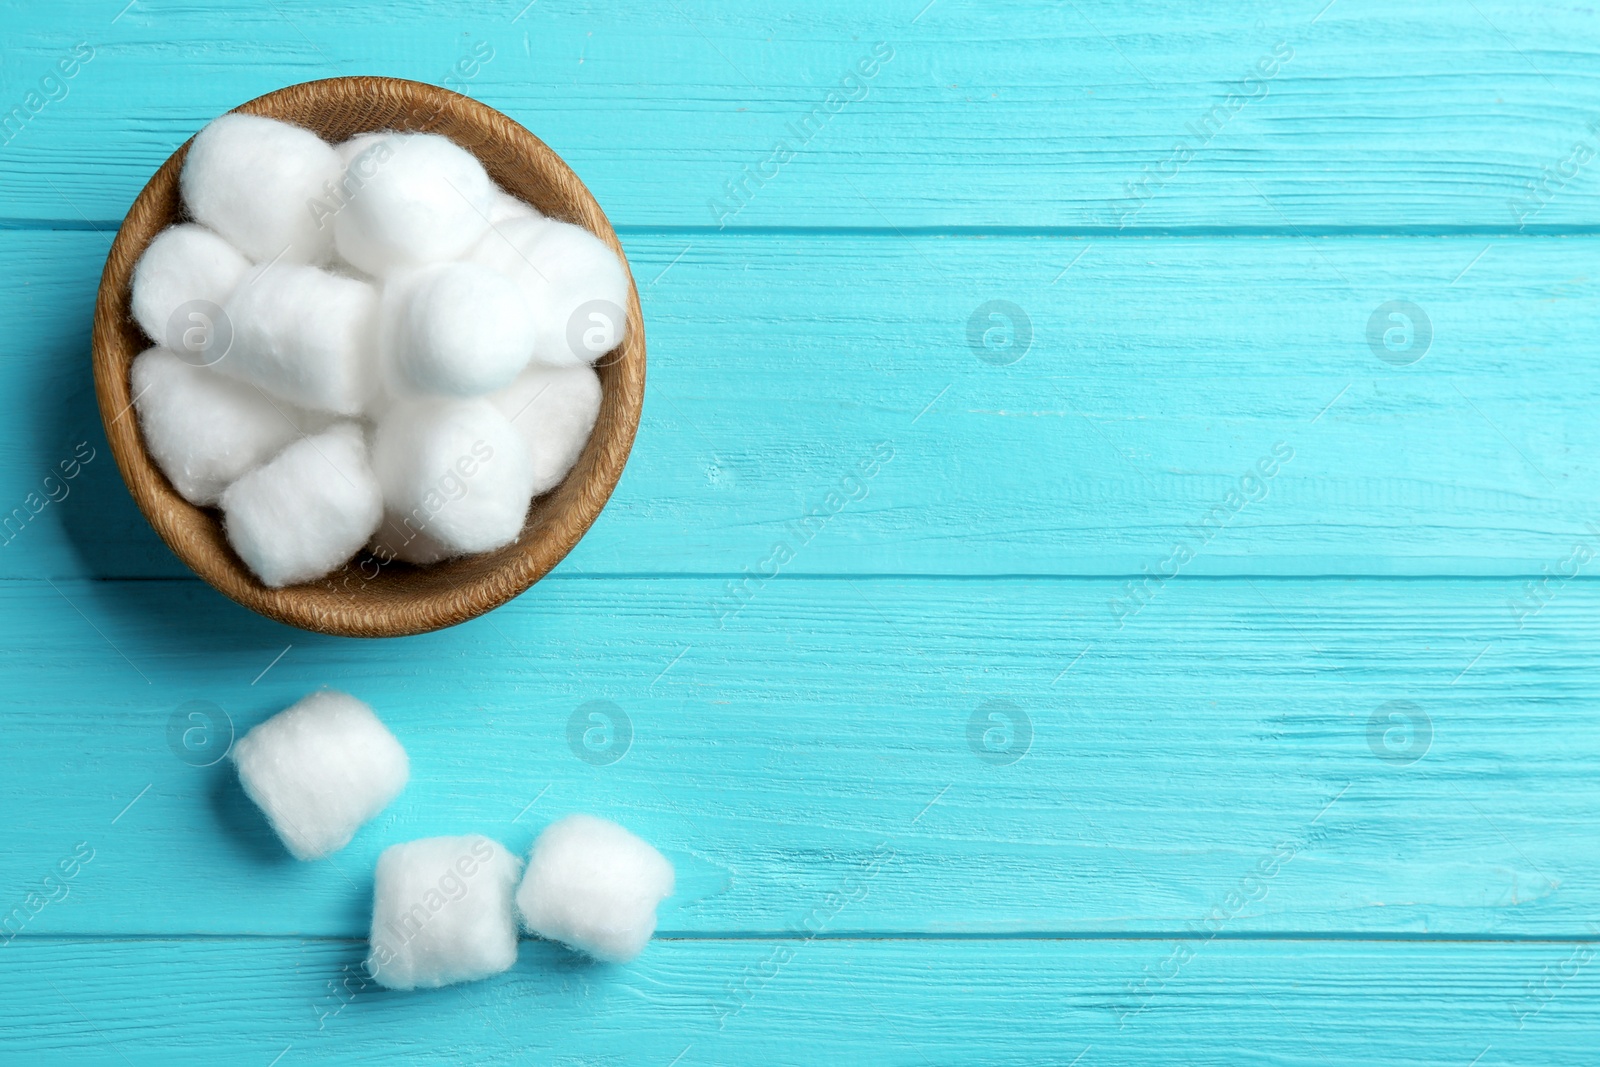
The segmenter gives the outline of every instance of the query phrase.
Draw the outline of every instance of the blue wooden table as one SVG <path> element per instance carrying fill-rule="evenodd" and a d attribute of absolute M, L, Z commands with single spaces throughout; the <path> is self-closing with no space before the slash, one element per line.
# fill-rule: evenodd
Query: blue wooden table
<path fill-rule="evenodd" d="M 1484 0 L 1273 0 L 1252 5 L 1030 0 L 807 3 L 362 0 L 13 0 L 0 6 L 0 384 L 2 913 L 0 1060 L 22 1064 L 1184 1064 L 1584 1065 L 1600 1063 L 1600 227 L 1600 14 L 1585 4 Z M 617 224 L 640 288 L 650 340 L 650 382 L 634 458 L 600 522 L 554 574 L 505 608 L 447 632 L 383 643 L 323 638 L 265 622 L 195 581 L 150 532 L 122 486 L 94 411 L 87 347 L 98 274 L 122 212 L 165 156 L 216 113 L 289 82 L 376 73 L 446 84 L 507 112 L 562 152 Z M 398 995 L 359 982 L 376 854 L 401 839 L 480 830 L 524 851 L 543 824 L 573 810 L 615 817 L 664 849 L 680 874 L 655 941 L 634 965 L 603 967 L 529 940 L 514 971 L 484 983 Z M 220 761 L 227 740 L 321 684 L 371 701 L 410 750 L 414 781 L 396 804 L 329 862 L 290 861 Z M 197 748 L 179 736 L 197 710 L 216 728 Z"/>

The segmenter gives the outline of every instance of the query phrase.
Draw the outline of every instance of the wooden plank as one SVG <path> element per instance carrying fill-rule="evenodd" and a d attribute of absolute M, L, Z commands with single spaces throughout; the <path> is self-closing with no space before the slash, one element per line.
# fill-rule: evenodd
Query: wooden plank
<path fill-rule="evenodd" d="M 521 851 L 548 820 L 574 810 L 615 816 L 661 846 L 680 867 L 680 893 L 662 911 L 662 930 L 687 934 L 789 930 L 887 846 L 895 857 L 863 896 L 827 919 L 830 934 L 1170 933 L 1216 922 L 1226 933 L 1564 936 L 1587 931 L 1600 903 L 1593 814 L 1600 801 L 1600 648 L 1600 588 L 1585 580 L 1550 586 L 1548 606 L 1516 623 L 1511 582 L 1447 580 L 1175 580 L 1117 627 L 1107 606 L 1124 593 L 1118 580 L 777 580 L 758 590 L 740 613 L 720 618 L 721 581 L 705 579 L 552 580 L 485 619 L 431 636 L 374 643 L 319 638 L 264 622 L 193 582 L 0 583 L 0 656 L 8 692 L 0 748 L 15 755 L 0 790 L 9 825 L 0 901 L 17 902 L 82 841 L 96 852 L 64 900 L 33 917 L 26 932 L 358 935 L 366 929 L 372 863 L 385 844 L 433 834 L 484 831 Z M 223 709 L 239 732 L 321 684 L 344 688 L 372 702 L 410 750 L 414 780 L 397 803 L 329 864 L 290 862 L 235 785 L 216 745 L 193 758 L 174 739 L 195 700 Z"/>
<path fill-rule="evenodd" d="M 1600 476 L 1600 383 L 1582 361 L 1600 324 L 1599 238 L 1457 239 L 900 239 L 729 236 L 629 238 L 649 326 L 651 378 L 639 440 L 617 495 L 566 566 L 581 573 L 992 574 L 1466 574 L 1538 576 L 1569 559 L 1577 543 L 1596 551 Z M 98 431 L 86 356 L 91 305 L 106 244 L 89 232 L 0 233 L 0 381 L 12 430 L 0 442 L 0 515 L 34 500 L 41 512 L 0 549 L 0 577 L 140 577 L 184 574 L 131 506 Z M 1420 362 L 1402 366 L 1374 354 L 1368 324 L 1393 299 L 1421 306 L 1432 334 Z M 1031 323 L 1030 349 L 1010 366 L 967 335 L 974 312 L 995 298 L 1021 306 Z M 46 477 L 83 442 L 98 455 L 60 504 L 43 504 Z"/>
<path fill-rule="evenodd" d="M 944 941 L 729 941 L 656 943 L 626 968 L 590 965 L 544 943 L 524 943 L 515 969 L 481 983 L 423 992 L 391 993 L 351 978 L 365 946 L 349 941 L 221 940 L 84 942 L 21 939 L 6 948 L 0 984 L 13 1008 L 5 1025 L 8 1051 L 23 1062 L 207 1064 L 230 1061 L 447 1064 L 564 1061 L 657 1064 L 841 1063 L 924 1064 L 1233 1065 L 1392 1064 L 1592 1064 L 1600 995 L 1593 943 L 1421 943 Z"/>
<path fill-rule="evenodd" d="M 674 7 L 633 0 L 592 8 L 510 0 L 469 10 L 436 0 L 374 6 L 364 2 L 199 4 L 181 9 L 75 0 L 52 5 L 8 4 L 4 108 L 23 107 L 0 148 L 0 218 L 115 220 L 166 155 L 211 117 L 246 99 L 299 80 L 372 72 L 447 84 L 512 114 L 564 154 L 617 222 L 631 226 L 866 226 L 890 233 L 910 227 L 1239 228 L 1283 231 L 1356 226 L 1386 231 L 1595 226 L 1599 27 L 1586 10 L 1503 0 L 1340 1 L 1273 0 L 1231 17 L 1155 3 L 912 2 L 868 7 L 839 0 L 771 14 L 728 0 Z M 92 57 L 69 80 L 40 84 L 81 44 Z M 893 55 L 868 78 L 875 48 Z"/>

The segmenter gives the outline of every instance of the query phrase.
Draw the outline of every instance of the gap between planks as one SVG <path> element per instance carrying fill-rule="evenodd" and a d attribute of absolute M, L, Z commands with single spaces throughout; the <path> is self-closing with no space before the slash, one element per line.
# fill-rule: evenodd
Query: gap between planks
<path fill-rule="evenodd" d="M 964 226 L 862 226 L 858 225 L 814 226 L 791 225 L 743 226 L 615 224 L 614 228 L 620 236 L 653 237 L 674 236 L 697 237 L 816 237 L 939 238 L 992 237 L 1114 239 L 1267 239 L 1300 240 L 1307 238 L 1470 238 L 1587 237 L 1600 236 L 1600 224 L 1529 224 L 1522 226 L 1480 225 L 1220 226 L 1188 225 L 1164 226 L 1020 226 L 998 225 Z M 120 228 L 122 219 L 72 219 L 0 217 L 0 231 L 90 231 L 110 234 Z"/>
<path fill-rule="evenodd" d="M 1136 932 L 1074 931 L 1030 931 L 1003 933 L 975 933 L 908 931 L 827 931 L 814 934 L 781 928 L 767 931 L 658 931 L 651 940 L 661 942 L 709 943 L 819 941 L 842 942 L 1125 942 L 1208 941 L 1312 943 L 1541 945 L 1546 944 L 1600 944 L 1600 933 L 1520 935 L 1451 933 L 1437 935 L 1403 932 L 1222 931 L 1204 934 L 1190 929 Z M 110 942 L 133 943 L 250 941 L 343 944 L 363 944 L 368 938 L 338 935 L 238 933 L 22 933 L 13 940 L 42 943 L 87 943 Z M 523 936 L 520 941 L 538 941 L 542 939 Z"/>

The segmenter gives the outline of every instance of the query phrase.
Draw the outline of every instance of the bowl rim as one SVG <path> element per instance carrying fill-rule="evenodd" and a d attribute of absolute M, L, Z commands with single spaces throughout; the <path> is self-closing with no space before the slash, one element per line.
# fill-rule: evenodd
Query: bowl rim
<path fill-rule="evenodd" d="M 187 218 L 177 202 L 177 179 L 193 137 L 172 153 L 136 196 L 114 238 L 96 295 L 91 360 L 102 424 L 121 475 L 138 507 L 165 543 L 197 576 L 244 607 L 297 628 L 337 636 L 388 637 L 418 634 L 455 625 L 493 610 L 530 588 L 570 552 L 593 524 L 618 483 L 637 432 L 645 385 L 645 334 L 638 290 L 620 240 L 591 192 L 554 150 L 510 117 L 474 99 L 428 83 L 376 76 L 351 76 L 297 83 L 246 101 L 230 111 L 280 117 L 287 107 L 360 105 L 378 99 L 407 108 L 404 125 L 393 117 L 355 130 L 426 129 L 443 117 L 485 132 L 482 141 L 461 146 L 480 158 L 504 188 L 507 165 L 482 157 L 478 146 L 492 144 L 512 149 L 528 170 L 528 184 L 551 189 L 541 211 L 584 226 L 607 243 L 621 260 L 629 282 L 626 340 L 596 366 L 602 380 L 602 408 L 578 461 L 560 485 L 535 498 L 518 541 L 496 552 L 419 568 L 377 560 L 364 550 L 353 561 L 359 569 L 376 562 L 378 572 L 350 591 L 348 569 L 308 583 L 273 590 L 259 582 L 227 544 L 220 513 L 185 501 L 150 458 L 132 411 L 130 372 L 134 357 L 152 345 L 129 312 L 131 271 L 151 239 L 166 226 Z M 420 589 L 395 592 L 391 587 L 407 577 Z"/>

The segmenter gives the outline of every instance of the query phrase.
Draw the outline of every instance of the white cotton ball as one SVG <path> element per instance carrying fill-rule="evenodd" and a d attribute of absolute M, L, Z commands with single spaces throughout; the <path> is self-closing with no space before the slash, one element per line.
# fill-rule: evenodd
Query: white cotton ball
<path fill-rule="evenodd" d="M 508 279 L 486 266 L 467 261 L 433 265 L 392 280 L 385 290 L 380 309 L 379 349 L 387 388 L 396 396 L 418 392 L 463 397 L 480 395 L 508 386 L 527 363 L 536 341 L 534 321 L 517 288 Z"/>
<path fill-rule="evenodd" d="M 510 896 L 520 870 L 520 862 L 501 845 L 479 834 L 456 837 L 434 837 L 391 846 L 381 854 L 376 869 L 372 922 L 366 970 L 380 985 L 397 990 L 428 988 L 481 979 L 508 970 L 516 963 L 518 935 Z"/>
<path fill-rule="evenodd" d="M 542 219 L 513 219 L 493 228 L 478 244 L 469 257 L 498 271 L 519 285 L 539 326 L 533 360 L 553 365 L 591 364 L 618 346 L 625 339 L 627 309 L 630 302 L 630 282 L 625 266 L 609 246 L 580 226 Z"/>
<path fill-rule="evenodd" d="M 201 349 L 214 324 L 203 320 L 214 317 L 250 266 L 249 261 L 227 241 L 200 225 L 182 224 L 162 230 L 146 248 L 134 269 L 131 284 L 131 314 L 153 342 L 190 353 L 198 364 L 211 361 Z M 187 314 L 174 318 L 179 309 L 190 303 L 209 305 L 185 310 L 200 312 L 201 319 L 193 319 Z"/>
<path fill-rule="evenodd" d="M 444 137 L 431 134 L 387 134 L 364 146 L 350 162 L 346 172 L 349 198 L 333 219 L 337 251 L 349 262 L 375 277 L 459 257 L 475 244 L 486 230 L 495 187 L 476 158 Z"/>
<path fill-rule="evenodd" d="M 387 131 L 375 131 L 358 134 L 334 146 L 340 161 L 341 177 L 331 211 L 323 223 L 333 233 L 334 216 L 344 209 L 363 183 L 363 179 L 350 171 L 350 164 L 369 148 L 390 135 Z M 373 280 L 375 276 L 349 262 L 340 252 L 335 241 L 331 252 L 329 270 L 365 280 Z M 362 173 L 366 173 L 375 163 L 371 161 L 363 165 Z M 382 153 L 383 158 L 389 158 L 388 153 Z"/>
<path fill-rule="evenodd" d="M 371 380 L 377 300 L 374 286 L 311 266 L 279 264 L 261 266 L 247 273 L 224 306 L 226 324 L 232 334 L 231 346 L 215 366 L 219 371 L 261 387 L 300 406 L 347 415 L 361 414 L 373 387 Z"/>
<path fill-rule="evenodd" d="M 378 425 L 372 459 L 389 514 L 410 521 L 456 555 L 488 551 L 510 543 L 520 534 L 532 495 L 533 472 L 522 437 L 493 404 L 481 399 L 419 399 L 393 404 Z"/>
<path fill-rule="evenodd" d="M 357 552 L 377 529 L 382 517 L 382 495 L 369 463 L 361 429 L 353 423 L 342 423 L 323 433 L 294 442 L 266 464 L 241 477 L 220 496 L 227 536 L 235 551 L 266 586 L 277 588 L 314 579 L 333 571 Z"/>
<path fill-rule="evenodd" d="M 514 219 L 543 219 L 544 217 L 536 208 L 522 200 L 498 188 L 492 198 L 488 214 L 490 226 L 496 226 Z"/>
<path fill-rule="evenodd" d="M 324 225 L 314 205 L 327 200 L 342 172 L 335 150 L 308 130 L 263 117 L 232 112 L 216 119 L 195 135 L 179 178 L 183 200 L 191 216 L 220 234 L 254 261 L 269 261 L 280 256 L 287 262 L 321 262 L 332 247 L 332 228 Z"/>
<path fill-rule="evenodd" d="M 533 363 L 509 386 L 489 398 L 523 436 L 534 471 L 533 494 L 541 494 L 557 486 L 576 463 L 594 427 L 603 397 L 597 373 L 587 366 L 554 367 Z"/>
<path fill-rule="evenodd" d="M 606 962 L 626 962 L 638 956 L 655 930 L 657 904 L 672 894 L 676 877 L 670 862 L 649 844 L 617 824 L 588 815 L 572 815 L 548 826 L 535 842 L 524 877 L 516 893 L 516 904 L 529 932 L 562 943 Z"/>
<path fill-rule="evenodd" d="M 381 565 L 395 560 L 420 566 L 426 566 L 460 555 L 426 532 L 426 515 L 406 516 L 387 514 L 368 547 L 374 557 Z"/>
<path fill-rule="evenodd" d="M 346 168 L 363 152 L 381 138 L 389 135 L 385 132 L 373 131 L 358 134 L 334 146 L 335 151 L 342 167 Z"/>
<path fill-rule="evenodd" d="M 390 135 L 386 132 L 366 132 L 333 146 L 340 162 L 341 176 L 335 193 L 328 200 L 328 209 L 318 208 L 319 222 L 332 233 L 335 216 L 345 208 L 362 183 L 360 177 L 350 172 L 348 164 L 381 139 Z M 375 276 L 351 263 L 340 254 L 335 242 L 331 249 L 327 267 L 331 272 L 365 281 L 376 281 Z"/>
<path fill-rule="evenodd" d="M 183 497 L 195 505 L 212 505 L 232 482 L 282 449 L 301 434 L 296 420 L 302 414 L 286 403 L 275 404 L 253 387 L 225 378 L 206 368 L 192 366 L 167 349 L 157 347 L 145 351 L 134 360 L 130 377 L 136 411 L 147 449 L 164 474 Z"/>
<path fill-rule="evenodd" d="M 349 203 L 381 165 L 392 157 L 392 148 L 377 152 L 363 161 L 360 167 L 352 170 L 351 165 L 369 149 L 393 135 L 390 131 L 373 131 L 356 135 L 334 146 L 340 164 L 341 174 L 336 193 L 330 200 L 330 209 L 322 224 L 335 234 L 331 257 L 334 264 L 370 276 L 370 272 L 361 271 L 342 256 L 338 249 L 334 219 Z"/>
<path fill-rule="evenodd" d="M 409 760 L 403 747 L 365 703 L 345 693 L 321 689 L 251 729 L 230 752 L 246 794 L 259 806 L 289 851 L 300 860 L 315 860 L 345 847 L 359 827 L 382 811 L 402 791 L 409 777 Z"/>

